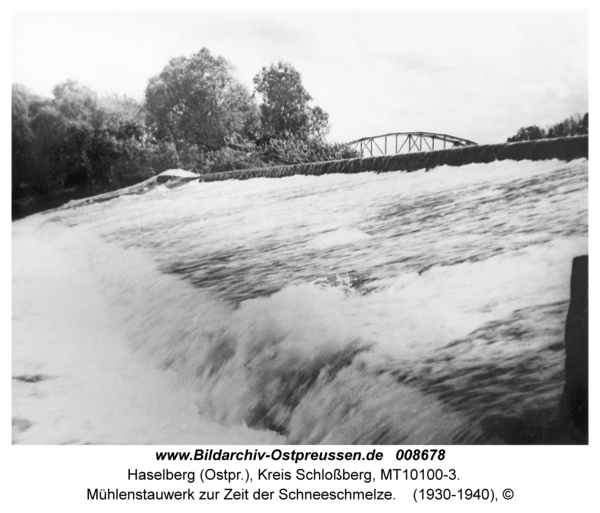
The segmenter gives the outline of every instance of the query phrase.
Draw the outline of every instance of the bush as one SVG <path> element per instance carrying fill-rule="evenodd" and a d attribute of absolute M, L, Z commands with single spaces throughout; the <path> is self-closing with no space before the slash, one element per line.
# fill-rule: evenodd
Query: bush
<path fill-rule="evenodd" d="M 55 87 L 53 91 L 54 98 L 39 98 L 30 94 L 21 86 L 13 85 L 13 196 L 17 197 L 29 194 L 44 194 L 50 191 L 65 188 L 88 190 L 92 193 L 123 187 L 152 176 L 155 172 L 174 167 L 177 162 L 176 153 L 169 144 L 156 142 L 149 134 L 145 124 L 142 106 L 134 100 L 124 97 L 99 97 L 91 90 L 73 81 L 68 81 Z"/>
<path fill-rule="evenodd" d="M 588 135 L 588 112 L 584 115 L 577 114 L 545 129 L 539 127 L 535 125 L 527 127 L 520 128 L 516 135 L 508 138 L 506 142 L 526 141 L 580 135 Z"/>
<path fill-rule="evenodd" d="M 328 143 L 319 139 L 315 139 L 303 140 L 295 138 L 287 139 L 272 139 L 265 143 L 260 149 L 261 160 L 270 165 L 285 165 L 346 159 L 359 157 L 358 152 L 341 143 Z"/>
<path fill-rule="evenodd" d="M 223 148 L 223 149 L 205 154 L 206 162 L 206 167 L 200 172 L 211 173 L 226 171 L 265 167 L 265 165 L 256 151 L 246 151 L 229 148 Z"/>

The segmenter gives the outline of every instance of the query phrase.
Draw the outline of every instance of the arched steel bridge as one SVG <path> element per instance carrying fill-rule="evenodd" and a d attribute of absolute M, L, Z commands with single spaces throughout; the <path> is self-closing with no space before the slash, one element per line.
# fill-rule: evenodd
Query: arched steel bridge
<path fill-rule="evenodd" d="M 352 148 L 359 151 L 361 157 L 367 156 L 390 155 L 402 153 L 428 151 L 474 145 L 478 144 L 466 139 L 445 134 L 441 134 L 425 132 L 399 132 L 363 138 L 347 143 Z M 436 141 L 438 141 L 438 146 L 436 149 Z"/>

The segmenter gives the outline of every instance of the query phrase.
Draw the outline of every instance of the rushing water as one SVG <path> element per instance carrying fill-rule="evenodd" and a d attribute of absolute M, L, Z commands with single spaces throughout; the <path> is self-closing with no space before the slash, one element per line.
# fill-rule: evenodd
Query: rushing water
<path fill-rule="evenodd" d="M 69 254 L 87 266 L 137 357 L 175 375 L 192 394 L 200 416 L 227 426 L 243 425 L 278 432 L 288 443 L 539 443 L 555 425 L 563 383 L 564 326 L 568 304 L 571 258 L 587 252 L 587 160 L 508 162 L 435 168 L 429 172 L 312 176 L 155 186 L 141 194 L 124 194 L 110 201 L 79 203 L 35 217 L 38 232 L 69 236 Z"/>

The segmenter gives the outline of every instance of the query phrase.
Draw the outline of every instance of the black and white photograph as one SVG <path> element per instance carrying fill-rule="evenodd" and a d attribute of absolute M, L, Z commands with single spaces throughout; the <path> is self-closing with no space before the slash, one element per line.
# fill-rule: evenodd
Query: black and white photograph
<path fill-rule="evenodd" d="M 355 446 L 588 445 L 588 11 L 583 9 L 369 9 L 365 9 L 19 10 L 12 11 L 12 312 L 11 391 L 12 445 L 340 445 Z"/>

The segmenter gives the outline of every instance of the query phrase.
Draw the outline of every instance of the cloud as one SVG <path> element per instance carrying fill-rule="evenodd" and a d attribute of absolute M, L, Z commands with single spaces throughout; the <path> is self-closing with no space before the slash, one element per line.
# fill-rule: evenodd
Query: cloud
<path fill-rule="evenodd" d="M 251 89 L 253 76 L 263 67 L 279 60 L 290 61 L 302 74 L 304 83 L 316 103 L 329 112 L 332 125 L 331 139 L 343 141 L 390 131 L 425 130 L 445 132 L 484 142 L 504 140 L 524 124 L 550 124 L 587 108 L 587 13 L 581 10 L 491 11 L 449 10 L 408 11 L 404 10 L 376 11 L 196 11 L 118 11 L 104 12 L 76 11 L 20 12 L 13 17 L 13 80 L 46 95 L 55 84 L 68 78 L 78 79 L 96 90 L 121 92 L 141 98 L 148 79 L 161 70 L 171 57 L 193 54 L 205 46 L 230 60 L 237 69 L 239 78 Z"/>

